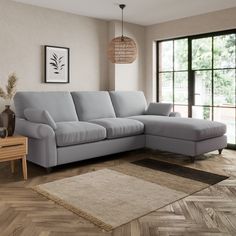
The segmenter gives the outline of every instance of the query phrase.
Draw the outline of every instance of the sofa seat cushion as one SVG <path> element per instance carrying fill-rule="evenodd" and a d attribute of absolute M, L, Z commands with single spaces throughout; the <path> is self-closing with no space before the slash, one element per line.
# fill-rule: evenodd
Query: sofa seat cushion
<path fill-rule="evenodd" d="M 132 119 L 137 120 L 141 122 L 145 125 L 145 133 L 149 135 L 153 135 L 166 137 L 186 140 L 195 141 L 206 140 L 206 139 L 218 137 L 224 135 L 226 132 L 226 125 L 222 123 L 218 122 L 198 119 L 188 118 L 168 117 L 148 115 L 143 115 L 141 116 L 134 116 L 129 118 Z"/>
<path fill-rule="evenodd" d="M 78 144 L 94 142 L 102 140 L 106 138 L 106 130 L 104 127 L 94 124 L 86 122 L 58 122 L 57 124 L 57 128 L 55 131 L 57 146 L 61 147 L 66 146 L 74 145 Z"/>
<path fill-rule="evenodd" d="M 105 129 L 106 127 L 107 134 L 107 138 L 110 139 L 120 138 L 123 137 L 136 135 L 141 134 L 144 132 L 144 124 L 136 120 L 133 120 L 125 118 L 105 118 L 101 119 L 93 120 L 90 122 L 103 126 Z"/>

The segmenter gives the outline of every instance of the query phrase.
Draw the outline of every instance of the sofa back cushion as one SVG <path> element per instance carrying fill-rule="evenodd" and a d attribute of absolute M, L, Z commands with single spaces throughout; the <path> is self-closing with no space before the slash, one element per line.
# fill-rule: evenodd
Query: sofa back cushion
<path fill-rule="evenodd" d="M 112 91 L 111 90 L 110 95 L 115 111 L 117 117 L 126 117 L 145 114 L 144 113 L 147 106 L 147 103 L 144 95 L 142 91 Z"/>
<path fill-rule="evenodd" d="M 68 92 L 17 92 L 14 98 L 15 107 L 16 111 L 16 116 L 21 118 L 25 118 L 24 111 L 27 108 L 31 108 L 43 110 L 47 110 L 52 117 L 55 122 L 72 121 L 78 121 L 78 119 L 73 101 L 73 100 L 70 93 Z"/>
<path fill-rule="evenodd" d="M 82 91 L 80 92 L 73 92 L 71 93 L 74 101 L 77 113 L 79 120 L 83 121 L 87 121 L 95 119 L 104 118 L 114 118 L 115 116 L 115 112 L 108 92 L 106 91 Z"/>

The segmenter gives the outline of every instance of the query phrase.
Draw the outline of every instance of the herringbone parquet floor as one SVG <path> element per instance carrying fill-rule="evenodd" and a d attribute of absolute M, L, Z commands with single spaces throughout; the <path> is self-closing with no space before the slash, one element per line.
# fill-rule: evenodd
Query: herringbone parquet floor
<path fill-rule="evenodd" d="M 77 235 L 86 236 L 103 236 L 107 235 L 120 236 L 154 236 L 201 235 L 203 236 L 236 235 L 236 151 L 229 150 L 225 150 L 221 156 L 215 153 L 201 157 L 192 165 L 186 157 L 178 156 L 174 156 L 171 154 L 152 152 L 144 150 L 129 153 L 125 153 L 89 161 L 77 163 L 57 168 L 50 174 L 46 174 L 45 170 L 32 164 L 29 164 L 29 180 L 23 182 L 19 166 L 17 174 L 12 175 L 10 172 L 10 165 L 7 163 L 1 163 L 0 168 L 0 236 L 73 236 Z M 215 173 L 230 175 L 229 179 L 201 191 L 165 207 L 140 218 L 116 229 L 112 232 L 105 232 L 89 222 L 81 218 L 60 206 L 32 191 L 30 187 L 39 184 L 104 168 L 147 157 L 152 157 Z"/>

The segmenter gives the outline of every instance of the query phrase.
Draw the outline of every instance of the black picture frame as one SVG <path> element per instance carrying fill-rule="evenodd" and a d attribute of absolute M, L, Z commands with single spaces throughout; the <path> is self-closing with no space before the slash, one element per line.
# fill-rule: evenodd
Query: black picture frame
<path fill-rule="evenodd" d="M 44 82 L 47 83 L 52 83 L 63 84 L 70 83 L 70 49 L 66 47 L 54 46 L 49 45 L 45 45 L 44 48 L 44 66 L 45 70 L 44 77 Z"/>

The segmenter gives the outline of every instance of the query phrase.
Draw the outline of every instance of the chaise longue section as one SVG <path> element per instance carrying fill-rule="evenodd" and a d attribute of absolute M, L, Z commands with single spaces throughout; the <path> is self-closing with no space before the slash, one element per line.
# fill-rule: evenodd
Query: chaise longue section
<path fill-rule="evenodd" d="M 146 136 L 146 142 L 145 146 L 148 148 L 176 153 L 179 154 L 190 156 L 192 161 L 194 161 L 195 157 L 202 154 L 216 150 L 220 151 L 227 146 L 227 137 L 225 136 L 226 130 L 226 125 L 219 122 L 188 118 L 181 118 L 179 113 L 172 113 L 171 110 L 172 104 L 166 104 L 150 103 L 148 107 L 145 107 L 145 98 L 142 92 L 114 91 L 110 93 L 112 102 L 113 102 L 115 112 L 118 117 L 124 117 L 140 121 L 145 125 L 144 132 Z M 142 116 L 138 110 L 137 104 L 139 104 L 139 108 L 143 112 Z"/>
<path fill-rule="evenodd" d="M 221 149 L 225 148 L 227 144 L 227 139 L 225 135 L 226 131 L 226 125 L 219 122 L 189 118 L 168 117 L 148 115 L 143 116 L 134 116 L 129 118 L 143 122 L 145 126 L 146 142 L 146 147 L 159 150 L 168 151 L 180 154 L 189 155 L 193 161 L 195 156 L 208 152 L 213 151 L 218 149 L 221 153 Z"/>

